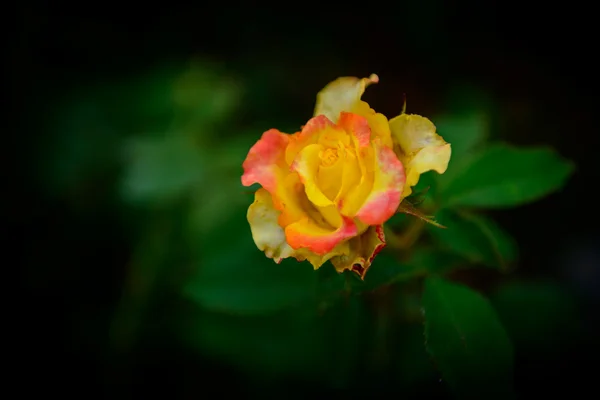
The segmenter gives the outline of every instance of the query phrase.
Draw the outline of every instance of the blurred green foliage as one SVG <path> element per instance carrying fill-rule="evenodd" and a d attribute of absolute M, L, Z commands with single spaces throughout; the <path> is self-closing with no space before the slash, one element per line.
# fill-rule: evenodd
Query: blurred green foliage
<path fill-rule="evenodd" d="M 279 103 L 266 91 L 258 93 L 243 88 L 257 88 L 253 76 L 234 80 L 222 66 L 198 62 L 186 70 L 175 67 L 140 77 L 140 81 L 92 91 L 67 105 L 57 125 L 56 158 L 47 162 L 57 168 L 46 171 L 58 192 L 68 193 L 85 175 L 103 168 L 121 168 L 119 198 L 138 248 L 128 266 L 129 279 L 114 318 L 112 337 L 114 349 L 125 351 L 150 330 L 153 309 L 170 304 L 165 331 L 192 351 L 218 359 L 249 374 L 255 382 L 268 384 L 270 379 L 303 379 L 337 387 L 347 387 L 389 371 L 399 391 L 425 385 L 471 398 L 507 398 L 511 391 L 512 345 L 544 345 L 536 339 L 543 331 L 556 328 L 552 314 L 570 315 L 569 300 L 551 286 L 538 286 L 522 283 L 504 287 L 494 293 L 491 302 L 467 286 L 449 281 L 455 271 L 481 268 L 504 273 L 516 265 L 518 251 L 516 243 L 485 211 L 490 209 L 512 207 L 531 202 L 561 188 L 573 171 L 573 165 L 548 148 L 518 148 L 490 141 L 491 101 L 469 91 L 449 100 L 449 114 L 431 118 L 454 151 L 446 174 L 424 174 L 416 190 L 423 198 L 419 208 L 445 226 L 444 230 L 407 215 L 396 215 L 387 226 L 388 240 L 411 244 L 401 251 L 386 249 L 377 257 L 363 283 L 351 273 L 337 274 L 329 264 L 314 272 L 309 264 L 288 260 L 276 265 L 255 247 L 245 215 L 253 193 L 240 185 L 241 165 L 249 148 L 265 130 L 280 122 L 247 121 L 237 117 L 247 105 Z M 163 298 L 176 298 L 178 302 L 157 306 Z M 287 121 L 290 126 L 300 126 L 303 120 Z"/>
<path fill-rule="evenodd" d="M 425 316 L 425 335 L 427 349 L 437 362 L 443 375 L 460 397 L 477 399 L 486 398 L 506 399 L 512 397 L 512 369 L 513 359 L 512 346 L 505 331 L 489 301 L 469 288 L 446 281 L 438 277 L 426 278 L 423 296 L 423 304 Z"/>

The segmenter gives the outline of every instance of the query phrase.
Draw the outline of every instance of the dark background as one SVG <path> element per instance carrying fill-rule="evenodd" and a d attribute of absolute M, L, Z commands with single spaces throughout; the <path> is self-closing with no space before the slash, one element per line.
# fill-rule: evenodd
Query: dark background
<path fill-rule="evenodd" d="M 316 92 L 335 76 L 366 76 L 375 71 L 387 88 L 366 99 L 382 114 L 396 115 L 402 92 L 407 94 L 409 110 L 426 116 L 443 110 L 445 96 L 466 87 L 486 93 L 494 102 L 496 116 L 492 134 L 519 145 L 549 144 L 577 164 L 577 171 L 563 191 L 533 204 L 495 214 L 500 224 L 519 241 L 521 261 L 517 275 L 555 278 L 575 294 L 585 322 L 585 334 L 565 347 L 544 355 L 517 352 L 517 385 L 523 396 L 564 389 L 574 395 L 594 386 L 597 368 L 596 332 L 600 287 L 598 233 L 594 191 L 598 180 L 596 103 L 597 69 L 595 30 L 597 24 L 590 7 L 571 3 L 481 2 L 427 0 L 378 4 L 374 2 L 320 6 L 299 2 L 239 6 L 228 2 L 154 3 L 87 3 L 63 5 L 32 1 L 18 6 L 9 54 L 10 80 L 15 89 L 13 100 L 19 107 L 16 126 L 8 135 L 18 141 L 16 147 L 5 150 L 15 157 L 23 201 L 12 219 L 23 242 L 25 289 L 17 302 L 23 305 L 26 374 L 33 383 L 23 390 L 83 397 L 140 398 L 164 392 L 169 398 L 194 398 L 213 390 L 218 394 L 243 393 L 252 386 L 238 370 L 220 361 L 199 357 L 171 341 L 140 341 L 130 353 L 114 355 L 107 350 L 108 329 L 124 283 L 132 245 L 126 222 L 132 217 L 120 210 L 114 191 L 119 168 L 93 169 L 66 193 L 47 184 L 41 170 L 54 139 L 49 128 L 58 102 L 112 82 L 133 80 L 160 64 L 182 64 L 195 55 L 223 64 L 228 72 L 253 80 L 278 101 L 265 110 L 260 107 L 260 99 L 248 102 L 239 119 L 252 118 L 265 122 L 265 129 L 296 116 L 297 108 L 311 112 Z M 293 386 L 295 395 L 325 395 L 329 389 L 294 382 L 274 383 L 266 397 L 290 395 L 286 388 Z M 393 391 L 393 384 L 374 385 L 378 391 Z M 79 332 L 82 320 L 87 328 Z"/>

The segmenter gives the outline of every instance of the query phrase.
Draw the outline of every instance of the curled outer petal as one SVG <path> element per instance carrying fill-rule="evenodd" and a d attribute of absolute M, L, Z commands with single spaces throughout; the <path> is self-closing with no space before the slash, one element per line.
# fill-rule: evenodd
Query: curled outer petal
<path fill-rule="evenodd" d="M 299 261 L 308 260 L 316 271 L 319 268 L 325 263 L 335 257 L 342 256 L 348 256 L 350 253 L 350 248 L 349 241 L 346 241 L 339 244 L 331 251 L 324 255 L 319 255 L 314 253 L 307 249 L 302 249 L 296 250 L 294 257 Z"/>
<path fill-rule="evenodd" d="M 265 132 L 257 143 L 251 148 L 243 165 L 244 172 L 241 179 L 243 186 L 250 186 L 255 183 L 259 183 L 264 188 L 271 193 L 275 192 L 279 183 L 285 176 L 285 151 L 289 142 L 289 135 L 283 133 L 275 129 L 272 129 Z"/>
<path fill-rule="evenodd" d="M 280 212 L 274 208 L 271 195 L 267 190 L 261 188 L 255 194 L 255 199 L 248 209 L 247 218 L 249 222 L 253 239 L 258 249 L 265 252 L 265 255 L 278 263 L 283 259 L 294 255 L 294 250 L 290 247 L 286 241 L 284 229 L 277 222 Z"/>
<path fill-rule="evenodd" d="M 386 245 L 383 227 L 382 225 L 370 226 L 362 235 L 349 240 L 349 254 L 335 257 L 330 260 L 338 272 L 346 270 L 351 270 L 355 272 L 363 279 L 375 257 Z"/>
<path fill-rule="evenodd" d="M 369 78 L 343 77 L 339 78 L 325 86 L 318 94 L 314 115 L 324 115 L 333 122 L 337 122 L 341 111 L 345 111 L 350 112 L 360 100 L 367 86 L 373 83 L 378 83 L 379 79 L 376 74 L 372 74 Z"/>
<path fill-rule="evenodd" d="M 383 114 L 377 113 L 365 102 L 360 100 L 367 86 L 373 83 L 378 83 L 380 78 L 375 74 L 371 74 L 370 78 L 343 77 L 331 82 L 327 85 L 318 93 L 314 115 L 324 115 L 333 122 L 338 122 L 341 112 L 350 112 L 366 118 L 372 132 L 373 137 L 380 137 L 381 142 L 388 147 L 392 147 L 392 142 L 388 120 Z"/>
<path fill-rule="evenodd" d="M 317 254 L 306 248 L 301 248 L 294 250 L 287 242 L 284 230 L 278 222 L 280 215 L 280 211 L 275 208 L 273 203 L 271 194 L 266 190 L 261 188 L 255 194 L 255 199 L 248 209 L 247 218 L 249 222 L 253 239 L 258 249 L 264 252 L 267 257 L 273 259 L 276 263 L 280 263 L 283 258 L 293 257 L 299 261 L 308 260 L 316 270 L 333 257 L 349 255 L 349 242 L 345 241 L 338 244 L 330 251 L 323 255 Z"/>
<path fill-rule="evenodd" d="M 358 229 L 356 225 L 352 219 L 344 217 L 341 225 L 338 229 L 323 227 L 310 218 L 306 217 L 299 221 L 288 225 L 285 229 L 285 234 L 287 242 L 293 249 L 305 248 L 318 255 L 324 255 L 332 251 L 337 246 L 344 241 L 357 235 Z"/>
<path fill-rule="evenodd" d="M 443 140 L 443 138 L 437 134 L 435 125 L 428 119 L 418 115 L 402 114 L 390 120 L 390 126 L 394 143 L 394 150 L 404 165 L 406 172 L 406 182 L 403 197 L 410 195 L 412 191 L 411 187 L 418 183 L 420 174 L 433 170 L 441 174 L 445 172 L 447 168 L 451 154 L 451 146 Z"/>
<path fill-rule="evenodd" d="M 324 254 L 318 254 L 312 251 L 308 248 L 299 248 L 295 250 L 289 245 L 285 235 L 285 231 L 280 224 L 281 212 L 274 207 L 272 196 L 267 190 L 261 188 L 257 190 L 254 196 L 254 201 L 248 209 L 247 217 L 254 242 L 259 250 L 263 251 L 268 258 L 272 258 L 278 265 L 283 258 L 293 257 L 299 261 L 308 260 L 316 270 L 333 257 L 348 255 L 350 251 L 350 246 L 347 240 L 338 243 L 329 251 Z"/>

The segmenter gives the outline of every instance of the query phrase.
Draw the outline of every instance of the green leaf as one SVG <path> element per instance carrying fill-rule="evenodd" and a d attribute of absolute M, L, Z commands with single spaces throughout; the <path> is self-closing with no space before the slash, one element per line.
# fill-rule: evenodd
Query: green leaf
<path fill-rule="evenodd" d="M 436 173 L 431 174 L 440 188 L 460 174 L 463 169 L 468 166 L 473 155 L 486 143 L 490 135 L 490 127 L 494 109 L 490 96 L 479 88 L 464 83 L 453 86 L 447 95 L 446 104 L 446 114 L 436 117 L 434 121 L 438 132 L 447 142 L 451 144 L 452 152 L 448 167 L 445 173 L 441 175 Z"/>
<path fill-rule="evenodd" d="M 406 199 L 414 204 L 418 205 L 418 208 L 425 210 L 432 210 L 437 208 L 436 204 L 439 203 L 437 186 L 439 181 L 437 181 L 439 174 L 432 170 L 421 175 L 418 182 L 413 188 L 413 193 Z M 386 225 L 390 226 L 387 222 Z M 397 217 L 395 216 L 391 218 Z"/>
<path fill-rule="evenodd" d="M 190 129 L 205 130 L 212 125 L 226 119 L 238 106 L 241 100 L 241 84 L 232 78 L 225 75 L 221 66 L 203 61 L 194 61 L 190 67 L 182 73 L 174 83 L 172 97 L 177 110 L 178 117 L 185 121 Z"/>
<path fill-rule="evenodd" d="M 518 148 L 500 144 L 496 144 L 467 159 L 467 162 L 455 167 L 451 174 L 440 181 L 440 191 L 446 207 L 456 207 L 461 206 L 491 208 L 498 208 L 516 206 L 537 200 L 562 187 L 574 170 L 573 163 L 560 157 L 554 150 L 547 148 Z"/>
<path fill-rule="evenodd" d="M 517 251 L 516 242 L 491 219 L 484 216 L 464 211 L 442 210 L 435 215 L 438 219 L 447 229 L 428 228 L 429 233 L 441 249 L 445 249 L 463 257 L 470 262 L 504 270 L 508 270 L 509 264 L 516 259 Z"/>
<path fill-rule="evenodd" d="M 195 236 L 194 243 L 199 261 L 197 271 L 184 290 L 185 294 L 206 309 L 236 314 L 264 314 L 314 301 L 317 293 L 317 274 L 308 262 L 298 262 L 294 259 L 285 259 L 278 265 L 255 246 L 246 217 L 246 208 L 230 209 L 230 217 L 222 222 L 219 229 Z M 322 268 L 332 268 L 330 264 Z"/>
<path fill-rule="evenodd" d="M 178 328 L 182 340 L 190 344 L 192 348 L 212 358 L 216 358 L 229 365 L 241 369 L 255 379 L 263 379 L 274 376 L 312 378 L 326 372 L 323 367 L 323 355 L 327 351 L 324 333 L 319 324 L 320 320 L 314 311 L 312 313 L 299 311 L 282 314 L 259 316 L 244 316 L 206 311 L 195 307 Z"/>
<path fill-rule="evenodd" d="M 233 210 L 247 209 L 254 199 L 254 190 L 242 186 L 240 180 L 242 172 L 242 164 L 248 151 L 256 139 L 250 136 L 238 138 L 233 138 L 227 142 L 227 145 L 220 148 L 211 148 L 211 153 L 205 155 L 206 164 L 210 166 L 210 173 L 203 177 L 203 184 L 194 186 L 191 199 L 190 224 L 194 224 L 194 230 L 202 234 L 207 234 L 214 229 L 218 229 L 222 222 L 228 219 Z M 249 235 L 247 222 L 245 216 L 238 221 L 240 228 L 244 233 Z"/>
<path fill-rule="evenodd" d="M 425 333 L 427 350 L 434 359 L 443 377 L 451 388 L 460 398 L 479 399 L 511 399 L 513 394 L 512 379 L 513 351 L 511 343 L 494 310 L 486 298 L 467 287 L 449 282 L 437 277 L 426 278 L 422 300 L 425 314 Z"/>
<path fill-rule="evenodd" d="M 360 331 L 370 327 L 365 323 L 366 309 L 358 297 L 354 296 L 347 299 L 341 299 L 326 310 L 318 313 L 314 307 L 295 308 L 276 314 L 250 316 L 231 315 L 215 312 L 211 312 L 194 307 L 185 314 L 177 327 L 181 338 L 195 349 L 209 356 L 216 357 L 230 365 L 243 369 L 254 382 L 272 384 L 272 379 L 280 378 L 304 381 L 316 381 L 340 387 L 347 387 L 349 381 L 355 374 L 359 360 L 359 352 L 363 347 L 364 334 Z"/>
<path fill-rule="evenodd" d="M 422 389 L 425 389 L 427 394 L 431 394 L 431 398 L 439 398 L 439 395 L 443 388 L 447 390 L 445 385 L 439 383 L 439 372 L 435 370 L 434 365 L 430 357 L 425 348 L 425 340 L 421 323 L 403 323 L 395 326 L 394 339 L 394 353 L 390 356 L 394 357 L 394 362 L 393 367 L 395 370 L 396 382 L 401 389 L 408 390 L 414 390 L 418 387 L 420 394 L 425 395 Z"/>
<path fill-rule="evenodd" d="M 419 180 L 413 188 L 413 192 L 409 198 L 411 199 L 418 198 L 419 200 L 423 200 L 423 196 L 426 199 L 431 196 L 432 192 L 435 192 L 437 183 L 436 178 L 439 174 L 434 171 L 429 171 L 420 175 Z"/>
<path fill-rule="evenodd" d="M 225 255 L 222 259 L 203 263 L 193 281 L 186 288 L 186 294 L 205 308 L 229 313 L 242 314 L 264 314 L 311 302 L 316 296 L 316 274 L 310 265 L 292 260 L 285 260 L 279 265 L 262 255 L 266 260 L 257 259 L 248 253 L 241 253 L 247 256 L 245 263 L 241 256 L 232 257 Z M 244 240 L 240 239 L 233 243 L 241 248 Z"/>
<path fill-rule="evenodd" d="M 367 291 L 376 289 L 381 286 L 390 284 L 432 274 L 438 274 L 450 271 L 460 265 L 461 260 L 453 254 L 429 248 L 421 248 L 414 251 L 410 258 L 403 260 L 399 260 L 391 250 L 385 249 L 378 254 L 365 277 L 364 283 L 362 282 L 356 285 L 357 291 Z"/>
<path fill-rule="evenodd" d="M 580 317 L 574 297 L 567 290 L 556 283 L 550 282 L 514 282 L 502 286 L 491 295 L 490 299 L 515 344 L 516 348 L 536 357 L 556 354 L 556 349 L 567 349 L 577 341 L 582 329 Z"/>
<path fill-rule="evenodd" d="M 127 163 L 121 189 L 122 196 L 126 201 L 134 203 L 159 202 L 171 200 L 181 195 L 195 186 L 201 184 L 205 169 L 205 163 L 200 150 L 196 147 L 186 137 L 166 136 L 168 137 L 139 139 L 128 142 L 125 149 L 126 161 Z"/>
<path fill-rule="evenodd" d="M 480 145 L 486 140 L 489 134 L 488 119 L 483 112 L 473 112 L 466 114 L 443 115 L 435 119 L 435 124 L 437 129 L 437 133 L 443 137 L 445 141 L 451 144 L 452 150 L 452 156 L 451 160 L 458 159 L 468 152 Z"/>

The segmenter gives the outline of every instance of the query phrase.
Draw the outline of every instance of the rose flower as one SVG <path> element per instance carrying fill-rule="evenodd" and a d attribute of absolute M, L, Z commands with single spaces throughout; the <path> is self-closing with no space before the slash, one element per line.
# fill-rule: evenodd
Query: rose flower
<path fill-rule="evenodd" d="M 426 118 L 416 115 L 402 114 L 388 121 L 384 115 L 375 112 L 360 98 L 369 84 L 379 82 L 376 75 L 366 78 L 343 77 L 331 82 L 318 94 L 314 115 L 298 133 L 287 134 L 274 129 L 268 130 L 250 150 L 243 166 L 242 185 L 249 186 L 258 182 L 262 187 L 255 194 L 255 201 L 249 208 L 247 216 L 255 243 L 267 256 L 279 263 L 283 258 L 294 257 L 299 261 L 308 260 L 316 269 L 329 260 L 339 272 L 349 269 L 364 277 L 375 256 L 386 245 L 382 225 L 396 213 L 402 200 L 411 193 L 421 174 L 430 170 L 445 173 L 452 149 L 436 132 L 434 124 Z"/>

